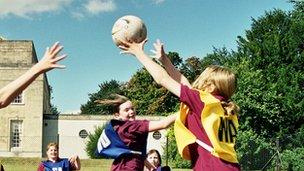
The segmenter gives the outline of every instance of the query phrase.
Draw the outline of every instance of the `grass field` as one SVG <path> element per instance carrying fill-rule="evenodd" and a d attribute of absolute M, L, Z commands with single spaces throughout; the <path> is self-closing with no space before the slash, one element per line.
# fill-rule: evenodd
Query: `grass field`
<path fill-rule="evenodd" d="M 37 168 L 42 159 L 40 158 L 16 158 L 18 157 L 8 158 L 0 157 L 0 161 L 4 167 L 6 171 L 33 171 L 37 170 Z M 82 159 L 81 162 L 81 171 L 109 171 L 110 165 L 111 167 L 112 160 L 106 159 Z M 174 171 L 190 171 L 190 169 L 171 169 Z"/>

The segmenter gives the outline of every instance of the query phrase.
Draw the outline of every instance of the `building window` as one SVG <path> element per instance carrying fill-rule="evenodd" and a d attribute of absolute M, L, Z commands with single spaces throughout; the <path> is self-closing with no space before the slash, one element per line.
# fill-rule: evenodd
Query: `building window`
<path fill-rule="evenodd" d="M 88 132 L 84 129 L 79 132 L 79 136 L 84 139 L 88 136 Z"/>
<path fill-rule="evenodd" d="M 12 102 L 12 104 L 23 104 L 24 103 L 23 100 L 23 93 L 22 93 L 17 96 L 15 98 Z"/>
<path fill-rule="evenodd" d="M 17 148 L 21 147 L 22 137 L 22 129 L 23 121 L 21 120 L 12 120 L 11 123 L 11 148 Z"/>

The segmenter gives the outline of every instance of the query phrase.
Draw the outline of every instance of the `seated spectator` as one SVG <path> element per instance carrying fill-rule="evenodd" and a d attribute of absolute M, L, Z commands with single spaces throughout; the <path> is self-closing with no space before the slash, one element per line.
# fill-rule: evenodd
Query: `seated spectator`
<path fill-rule="evenodd" d="M 161 163 L 161 157 L 159 151 L 155 149 L 151 149 L 147 154 L 145 165 L 145 169 L 143 170 L 148 171 L 169 171 L 171 170 L 169 166 L 163 166 L 162 168 Z"/>
<path fill-rule="evenodd" d="M 59 158 L 59 153 L 58 144 L 56 143 L 49 143 L 47 147 L 47 160 L 41 162 L 37 170 L 38 171 L 65 171 L 80 170 L 81 166 L 80 165 L 80 160 L 78 156 L 73 156 L 68 159 L 66 158 Z"/>

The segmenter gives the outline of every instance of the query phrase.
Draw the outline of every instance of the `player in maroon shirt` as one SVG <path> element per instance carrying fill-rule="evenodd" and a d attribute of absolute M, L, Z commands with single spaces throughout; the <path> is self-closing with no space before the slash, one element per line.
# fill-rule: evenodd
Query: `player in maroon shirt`
<path fill-rule="evenodd" d="M 119 95 L 114 95 L 114 98 L 112 99 L 97 100 L 96 102 L 105 105 L 110 105 L 113 111 L 115 120 L 111 122 L 114 129 L 117 133 L 126 146 L 127 146 L 133 151 L 139 152 L 147 150 L 146 149 L 148 133 L 151 132 L 169 127 L 176 119 L 175 113 L 163 119 L 158 121 L 138 120 L 135 119 L 136 113 L 132 103 L 127 97 Z M 116 158 L 113 163 L 111 167 L 111 171 L 142 171 L 144 167 L 145 158 L 145 154 L 134 153 L 128 154 L 123 154 Z"/>

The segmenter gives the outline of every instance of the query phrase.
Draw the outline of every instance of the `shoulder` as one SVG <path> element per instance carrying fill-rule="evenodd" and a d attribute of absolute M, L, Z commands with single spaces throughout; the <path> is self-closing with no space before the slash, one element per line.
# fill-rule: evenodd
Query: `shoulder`
<path fill-rule="evenodd" d="M 126 122 L 122 128 L 125 130 L 128 130 L 128 132 L 148 132 L 149 122 L 148 120 L 136 120 L 132 121 L 126 121 Z"/>
<path fill-rule="evenodd" d="M 135 120 L 131 121 L 124 121 L 124 123 L 120 125 L 122 126 L 129 127 L 129 126 L 142 125 L 148 124 L 150 122 L 147 120 Z"/>
<path fill-rule="evenodd" d="M 181 95 L 186 94 L 194 94 L 198 95 L 200 92 L 200 91 L 191 87 L 189 87 L 186 85 L 181 84 Z"/>
<path fill-rule="evenodd" d="M 45 169 L 44 164 L 45 161 L 44 161 L 40 162 L 40 164 L 38 166 L 38 170 L 36 171 L 44 171 L 44 167 Z"/>

